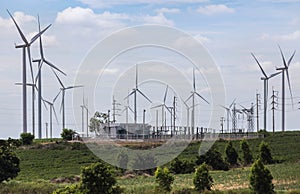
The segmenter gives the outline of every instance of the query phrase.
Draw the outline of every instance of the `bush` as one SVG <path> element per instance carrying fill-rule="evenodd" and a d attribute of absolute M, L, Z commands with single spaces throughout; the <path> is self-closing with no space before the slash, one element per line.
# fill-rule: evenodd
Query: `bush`
<path fill-rule="evenodd" d="M 103 162 L 99 162 L 87 167 L 83 167 L 81 173 L 81 187 L 82 191 L 84 190 L 86 194 L 94 194 L 99 193 L 104 194 L 113 193 L 115 184 L 116 184 L 116 180 L 111 169 L 105 164 Z"/>
<path fill-rule="evenodd" d="M 171 186 L 174 180 L 174 176 L 169 172 L 168 168 L 164 167 L 163 169 L 160 167 L 158 167 L 155 172 L 155 180 L 159 185 L 159 187 L 166 191 L 171 191 Z"/>
<path fill-rule="evenodd" d="M 243 161 L 244 165 L 248 165 L 252 163 L 253 161 L 253 157 L 249 147 L 249 145 L 246 139 L 242 140 L 240 143 L 240 147 L 242 151 L 243 155 Z"/>
<path fill-rule="evenodd" d="M 213 180 L 209 173 L 208 167 L 207 164 L 204 163 L 196 169 L 195 174 L 193 180 L 194 185 L 196 190 L 201 192 L 205 190 L 211 190 L 211 188 L 213 184 Z"/>
<path fill-rule="evenodd" d="M 21 141 L 23 145 L 31 145 L 33 141 L 34 137 L 35 139 L 34 135 L 33 135 L 30 133 L 21 133 L 20 138 Z"/>
<path fill-rule="evenodd" d="M 271 151 L 268 144 L 266 142 L 262 141 L 259 146 L 259 157 L 264 164 L 271 164 L 273 163 L 273 159 L 271 153 Z"/>
<path fill-rule="evenodd" d="M 261 194 L 270 194 L 275 193 L 274 190 L 274 185 L 272 184 L 272 180 L 273 178 L 270 172 L 264 165 L 261 159 L 257 159 L 253 164 L 251 168 L 250 177 L 250 188 L 254 193 Z"/>
<path fill-rule="evenodd" d="M 189 161 L 184 160 L 182 161 L 177 158 L 175 158 L 172 162 L 171 160 L 170 167 L 170 171 L 176 174 L 186 174 L 194 172 L 194 168 L 195 166 L 194 162 L 190 161 Z"/>
<path fill-rule="evenodd" d="M 196 164 L 199 165 L 203 164 L 201 163 L 206 163 L 206 164 L 211 166 L 214 170 L 228 170 L 229 168 L 227 163 L 223 160 L 222 155 L 222 154 L 213 148 L 211 149 L 203 155 L 197 156 Z"/>
<path fill-rule="evenodd" d="M 80 187 L 80 184 L 74 184 L 72 185 L 68 185 L 63 188 L 56 189 L 53 193 L 54 194 L 82 194 L 86 193 L 82 191 Z"/>
<path fill-rule="evenodd" d="M 153 155 L 149 154 L 137 154 L 137 156 L 134 160 L 132 166 L 136 173 L 149 173 L 147 174 L 153 175 L 153 174 L 155 170 L 156 163 L 155 158 Z M 152 167 L 154 168 L 149 168 Z"/>
<path fill-rule="evenodd" d="M 12 152 L 9 146 L 0 146 L 0 183 L 7 180 L 12 179 L 16 177 L 20 171 L 19 165 L 20 161 L 19 159 L 14 152 Z"/>
<path fill-rule="evenodd" d="M 61 134 L 61 138 L 62 136 L 63 140 L 69 141 L 73 139 L 74 134 L 75 136 L 75 131 L 74 131 L 70 129 L 63 129 L 62 133 Z"/>
<path fill-rule="evenodd" d="M 226 146 L 225 150 L 226 156 L 226 161 L 231 165 L 235 165 L 237 164 L 238 154 L 233 146 L 231 141 L 230 140 Z"/>

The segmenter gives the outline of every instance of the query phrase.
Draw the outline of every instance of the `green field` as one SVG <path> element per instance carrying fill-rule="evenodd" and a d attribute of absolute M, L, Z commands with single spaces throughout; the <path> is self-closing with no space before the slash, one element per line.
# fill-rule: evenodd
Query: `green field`
<path fill-rule="evenodd" d="M 81 167 L 100 160 L 95 155 L 86 148 L 84 144 L 63 142 L 55 143 L 43 143 L 39 141 L 34 143 L 34 145 L 26 147 L 21 147 L 16 150 L 17 154 L 21 160 L 20 166 L 21 171 L 18 177 L 14 180 L 0 185 L 0 193 L 50 193 L 56 188 L 64 186 L 66 184 L 51 183 L 50 181 L 56 178 L 79 176 Z M 263 139 L 257 139 L 249 140 L 249 144 L 255 157 L 258 152 L 258 145 L 263 140 L 269 143 L 271 148 L 273 157 L 277 163 L 268 166 L 274 178 L 273 181 L 276 191 L 280 193 L 290 191 L 300 192 L 300 132 L 295 132 L 287 132 L 283 133 L 269 134 Z M 213 189 L 216 191 L 222 191 L 226 193 L 240 193 L 242 192 L 249 193 L 248 187 L 249 167 L 240 167 L 226 171 L 211 171 L 215 183 Z M 125 189 L 124 193 L 156 193 L 154 177 L 143 176 L 141 175 L 125 179 L 117 176 L 118 184 Z M 192 190 L 193 186 L 192 182 L 193 174 L 187 174 L 183 175 L 176 175 L 172 191 L 175 192 L 184 189 L 188 189 Z M 198 153 L 200 142 L 193 142 L 187 148 L 178 158 L 188 160 L 195 160 Z M 224 155 L 226 141 L 217 141 L 214 146 Z M 239 141 L 234 141 L 232 145 L 239 151 Z"/>

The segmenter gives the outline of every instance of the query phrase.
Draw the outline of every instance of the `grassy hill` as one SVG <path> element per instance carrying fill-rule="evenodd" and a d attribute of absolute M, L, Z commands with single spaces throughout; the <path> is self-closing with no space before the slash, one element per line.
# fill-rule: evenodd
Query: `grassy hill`
<path fill-rule="evenodd" d="M 16 180 L 0 185 L 0 193 L 35 193 L 51 193 L 56 187 L 62 186 L 58 184 L 51 184 L 50 180 L 60 177 L 71 177 L 80 174 L 80 170 L 81 166 L 89 165 L 99 160 L 83 143 L 70 143 L 66 142 L 52 143 L 45 143 L 37 142 L 31 146 L 21 147 L 16 150 L 18 156 L 21 160 L 20 166 L 22 170 Z M 268 166 L 274 178 L 273 182 L 277 191 L 300 190 L 300 131 L 270 134 L 268 133 L 264 139 L 253 139 L 248 141 L 254 157 L 258 154 L 258 147 L 261 141 L 268 142 L 271 148 L 273 157 L 278 163 Z M 212 175 L 215 181 L 214 190 L 230 190 L 238 193 L 243 191 L 248 192 L 248 187 L 249 167 L 243 167 L 225 171 L 211 171 Z M 147 191 L 147 193 L 154 193 L 155 182 L 153 177 L 136 176 L 136 177 L 129 179 L 118 178 L 118 184 L 125 188 L 125 193 L 143 193 Z M 184 188 L 192 188 L 192 174 L 187 174 L 183 175 L 176 175 L 175 181 L 173 189 L 175 191 Z M 192 142 L 178 158 L 186 160 L 195 160 L 200 146 L 201 142 Z M 224 156 L 224 151 L 227 141 L 221 140 L 214 144 L 215 148 L 220 151 Z M 233 141 L 234 147 L 240 151 L 239 146 L 239 141 Z M 140 145 L 130 145 L 138 149 Z M 35 182 L 33 185 L 31 182 Z M 40 184 L 35 184 L 37 182 Z"/>

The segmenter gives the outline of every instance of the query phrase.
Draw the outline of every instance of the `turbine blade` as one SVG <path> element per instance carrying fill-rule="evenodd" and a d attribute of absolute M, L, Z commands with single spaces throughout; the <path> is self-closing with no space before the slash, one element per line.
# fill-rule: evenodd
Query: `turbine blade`
<path fill-rule="evenodd" d="M 296 52 L 296 50 L 295 50 L 292 55 L 288 61 L 287 67 L 288 65 L 288 68 Z"/>
<path fill-rule="evenodd" d="M 40 35 L 39 40 L 40 46 L 39 44 L 40 51 L 41 59 L 44 59 L 43 49 L 42 44 L 42 38 Z M 41 31 L 40 23 L 39 14 L 38 16 L 38 24 L 39 34 Z"/>
<path fill-rule="evenodd" d="M 242 108 L 247 110 L 247 108 L 243 107 L 245 106 L 240 105 Z"/>
<path fill-rule="evenodd" d="M 65 90 L 77 88 L 82 87 L 84 87 L 80 85 L 78 86 L 70 86 L 65 88 Z"/>
<path fill-rule="evenodd" d="M 28 42 L 26 38 L 20 28 L 15 20 L 7 8 L 7 11 L 14 23 L 17 28 L 18 31 L 23 41 L 27 46 L 28 44 Z"/>
<path fill-rule="evenodd" d="M 168 91 L 168 84 L 165 91 L 164 99 L 163 102 L 165 103 Z"/>
<path fill-rule="evenodd" d="M 57 114 L 53 105 L 51 107 L 53 110 L 55 118 L 57 122 L 57 124 L 59 124 L 59 120 L 58 119 Z"/>
<path fill-rule="evenodd" d="M 58 97 L 61 92 L 61 89 L 53 100 L 53 105 L 54 103 Z"/>
<path fill-rule="evenodd" d="M 279 72 L 271 74 L 268 78 L 269 79 L 276 76 L 282 72 Z"/>
<path fill-rule="evenodd" d="M 32 38 L 31 37 L 30 45 L 38 38 L 51 26 L 51 24 L 49 25 L 43 30 L 37 34 Z"/>
<path fill-rule="evenodd" d="M 46 106 L 46 102 L 42 97 L 42 101 L 46 110 L 48 111 L 47 104 Z"/>
<path fill-rule="evenodd" d="M 66 74 L 54 65 L 45 59 L 42 60 L 51 67 L 53 68 L 61 73 L 66 76 Z"/>
<path fill-rule="evenodd" d="M 163 105 L 169 112 L 170 114 L 171 112 L 171 110 L 169 108 L 169 106 L 168 108 L 165 104 Z"/>
<path fill-rule="evenodd" d="M 138 89 L 137 90 L 138 92 L 151 103 L 153 102 L 144 94 Z"/>
<path fill-rule="evenodd" d="M 41 73 L 41 70 L 43 62 L 42 60 L 39 60 L 38 69 L 38 73 L 35 79 L 35 83 L 37 83 L 37 79 L 38 80 Z"/>
<path fill-rule="evenodd" d="M 138 65 L 136 63 L 136 90 L 138 87 Z"/>
<path fill-rule="evenodd" d="M 187 99 L 185 102 L 187 102 L 194 94 L 194 92 L 192 92 L 192 93 Z"/>
<path fill-rule="evenodd" d="M 65 88 L 62 82 L 56 73 L 53 69 L 51 69 L 52 71 L 55 75 L 57 79 L 62 87 L 63 88 Z"/>
<path fill-rule="evenodd" d="M 289 74 L 288 69 L 286 69 L 286 73 L 289 87 L 289 89 L 291 97 L 292 107 L 293 105 L 293 99 L 291 86 Z"/>
<path fill-rule="evenodd" d="M 288 69 L 285 58 L 282 51 L 281 47 L 278 45 L 281 55 L 283 62 L 284 65 L 286 69 L 287 67 Z"/>
<path fill-rule="evenodd" d="M 126 99 L 130 96 L 135 93 L 136 90 L 134 88 L 133 91 L 124 98 L 124 101 Z"/>
<path fill-rule="evenodd" d="M 221 107 L 225 109 L 225 110 L 229 110 L 230 109 L 222 105 L 218 105 Z"/>
<path fill-rule="evenodd" d="M 31 73 L 32 82 L 35 83 L 34 81 L 35 81 L 33 73 L 33 70 L 31 58 L 31 54 L 30 47 L 27 47 L 27 51 L 29 62 L 30 69 Z"/>
<path fill-rule="evenodd" d="M 257 59 L 253 53 L 250 54 L 252 55 L 259 66 L 259 68 L 260 68 L 262 72 L 265 77 L 266 78 L 267 78 L 267 74 L 265 72 Z"/>
<path fill-rule="evenodd" d="M 193 87 L 194 93 L 196 90 L 195 77 L 195 69 L 193 67 Z"/>
<path fill-rule="evenodd" d="M 196 91 L 195 94 L 205 101 L 208 105 L 210 103 L 203 97 L 198 93 Z"/>
<path fill-rule="evenodd" d="M 232 107 L 236 100 L 236 97 L 232 102 L 229 107 L 229 109 Z"/>
<path fill-rule="evenodd" d="M 133 114 L 134 112 L 130 106 L 128 106 L 128 108 Z"/>
<path fill-rule="evenodd" d="M 165 105 L 163 105 L 163 104 L 159 104 L 159 105 L 154 106 L 149 109 L 152 109 L 158 108 Z"/>

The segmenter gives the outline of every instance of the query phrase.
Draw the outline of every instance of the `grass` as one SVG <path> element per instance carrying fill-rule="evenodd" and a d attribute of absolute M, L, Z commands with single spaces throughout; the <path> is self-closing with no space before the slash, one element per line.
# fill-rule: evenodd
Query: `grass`
<path fill-rule="evenodd" d="M 64 186 L 60 184 L 51 184 L 50 180 L 60 177 L 65 177 L 79 175 L 81 167 L 99 161 L 99 160 L 85 145 L 80 143 L 55 142 L 45 141 L 35 141 L 32 146 L 21 147 L 16 150 L 17 154 L 21 161 L 20 165 L 21 171 L 19 175 L 15 180 L 5 183 L 0 184 L 0 193 L 50 193 L 58 187 Z M 277 192 L 282 193 L 289 191 L 300 192 L 300 131 L 291 132 L 268 134 L 266 138 L 248 140 L 251 149 L 254 156 L 258 154 L 259 143 L 262 141 L 269 143 L 273 157 L 278 163 L 267 166 L 270 170 L 274 178 L 273 182 Z M 227 171 L 211 171 L 215 183 L 214 186 L 215 193 L 249 193 L 248 185 L 249 175 L 249 166 L 242 168 L 237 168 Z M 120 186 L 125 188 L 125 193 L 158 193 L 155 189 L 155 182 L 154 177 L 138 176 L 134 178 L 128 179 L 117 178 Z M 193 187 L 192 179 L 194 174 L 186 174 L 184 175 L 176 175 L 172 191 L 177 194 L 184 189 L 192 191 Z M 189 160 L 195 160 L 198 153 L 200 142 L 192 142 L 179 156 L 180 159 Z M 224 149 L 227 141 L 222 140 L 215 142 L 214 147 L 224 155 Z M 139 144 L 133 145 L 126 145 L 137 149 L 146 149 L 152 146 L 147 146 Z M 233 145 L 240 153 L 239 145 L 239 141 L 233 141 Z"/>

